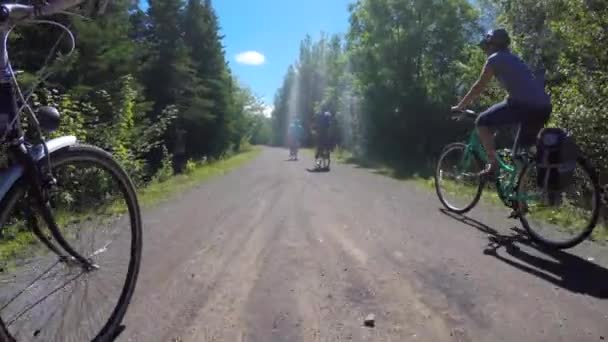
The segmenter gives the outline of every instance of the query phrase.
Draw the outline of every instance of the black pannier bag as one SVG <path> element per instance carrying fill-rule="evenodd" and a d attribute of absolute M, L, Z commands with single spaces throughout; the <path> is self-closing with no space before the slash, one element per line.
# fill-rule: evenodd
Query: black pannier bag
<path fill-rule="evenodd" d="M 545 128 L 538 134 L 537 145 L 537 186 L 547 192 L 549 198 L 550 204 L 557 204 L 559 196 L 572 181 L 578 155 L 578 149 L 572 135 L 566 131 L 560 128 Z"/>

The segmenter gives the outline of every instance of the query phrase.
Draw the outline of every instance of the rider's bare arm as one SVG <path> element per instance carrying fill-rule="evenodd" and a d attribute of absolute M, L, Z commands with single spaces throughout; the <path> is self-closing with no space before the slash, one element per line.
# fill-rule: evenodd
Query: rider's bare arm
<path fill-rule="evenodd" d="M 83 11 L 88 15 L 94 15 L 103 14 L 110 0 L 50 0 L 41 9 L 41 15 L 48 15 L 63 11 L 74 8 L 81 5 Z"/>
<path fill-rule="evenodd" d="M 480 95 L 485 89 L 488 83 L 490 82 L 494 75 L 492 68 L 486 63 L 479 78 L 457 106 L 460 109 L 464 109 L 469 106 L 470 103 L 477 99 Z"/>
<path fill-rule="evenodd" d="M 3 4 L 0 13 L 0 17 L 3 23 L 6 21 L 10 22 L 35 17 L 46 16 L 66 11 L 71 9 L 75 9 L 85 15 L 99 15 L 104 13 L 109 1 L 110 0 L 51 0 L 49 1 L 43 1 L 31 6 L 14 3 L 7 3 Z"/>

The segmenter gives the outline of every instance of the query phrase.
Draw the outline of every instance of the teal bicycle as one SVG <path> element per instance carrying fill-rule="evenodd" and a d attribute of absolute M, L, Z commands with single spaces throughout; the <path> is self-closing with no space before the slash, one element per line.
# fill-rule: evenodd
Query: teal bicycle
<path fill-rule="evenodd" d="M 544 177 L 543 168 L 537 161 L 535 139 L 542 126 L 533 131 L 535 127 L 519 125 L 512 149 L 499 150 L 497 156 L 499 167 L 493 186 L 499 201 L 512 210 L 510 218 L 519 219 L 531 238 L 536 242 L 549 247 L 563 249 L 573 247 L 588 238 L 598 223 L 601 201 L 601 190 L 596 171 L 580 152 L 576 154 L 576 166 L 567 185 L 557 193 L 539 185 L 538 180 Z M 472 130 L 467 143 L 460 142 L 448 144 L 440 155 L 435 172 L 435 188 L 440 201 L 447 210 L 460 214 L 468 212 L 476 206 L 488 181 L 479 175 L 487 162 L 487 156 L 476 130 Z M 459 120 L 465 118 L 474 120 L 477 116 L 475 112 L 468 110 L 453 118 Z"/>

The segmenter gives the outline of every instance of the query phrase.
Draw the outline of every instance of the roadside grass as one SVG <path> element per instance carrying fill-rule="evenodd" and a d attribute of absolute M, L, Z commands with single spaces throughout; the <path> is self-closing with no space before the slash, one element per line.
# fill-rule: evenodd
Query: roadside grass
<path fill-rule="evenodd" d="M 148 208 L 170 199 L 178 193 L 190 189 L 194 186 L 216 176 L 221 176 L 251 160 L 262 151 L 257 147 L 252 147 L 245 151 L 217 161 L 209 162 L 189 162 L 185 173 L 173 176 L 162 182 L 156 181 L 137 191 L 140 205 L 144 208 Z M 16 257 L 25 257 L 28 252 L 28 246 L 39 243 L 37 239 L 27 228 L 24 221 L 20 220 L 13 224 L 3 227 L 0 239 L 0 268 L 12 267 L 6 262 Z M 101 214 L 103 220 L 111 220 L 127 211 L 126 204 L 122 201 L 113 201 L 105 205 L 92 208 L 84 212 L 74 213 L 60 212 L 54 214 L 59 227 L 66 227 L 96 217 Z"/>
<path fill-rule="evenodd" d="M 369 169 L 373 171 L 373 173 L 401 180 L 426 179 L 432 176 L 431 168 L 427 165 L 422 167 L 420 163 L 413 163 L 401 161 L 388 161 L 374 160 L 355 155 L 346 149 L 336 148 L 333 153 L 335 157 L 334 159 L 340 163 L 353 165 L 359 168 Z"/>
<path fill-rule="evenodd" d="M 171 198 L 176 194 L 188 189 L 213 177 L 223 175 L 235 169 L 256 157 L 262 150 L 258 147 L 252 147 L 247 151 L 243 152 L 224 159 L 213 162 L 197 163 L 191 164 L 183 174 L 174 176 L 163 182 L 155 182 L 137 192 L 140 203 L 143 207 L 149 207 Z"/>
<path fill-rule="evenodd" d="M 432 170 L 430 166 L 421 167 L 418 165 L 405 165 L 402 163 L 387 163 L 369 160 L 354 156 L 350 151 L 342 149 L 336 149 L 334 153 L 336 161 L 345 164 L 351 164 L 361 168 L 371 169 L 373 173 L 386 176 L 403 181 L 409 181 L 426 190 L 435 191 L 435 183 Z M 586 220 L 578 208 L 571 206 L 561 206 L 559 207 L 532 212 L 532 218 L 541 221 L 555 225 L 563 229 L 574 226 L 580 228 Z M 446 182 L 442 188 L 450 195 L 466 198 L 472 198 L 476 191 L 476 187 L 452 182 Z M 601 217 L 590 239 L 597 242 L 604 244 L 608 243 L 608 218 Z M 485 186 L 481 200 L 483 203 L 498 207 L 505 207 L 494 188 Z"/>
<path fill-rule="evenodd" d="M 557 207 L 537 207 L 532 211 L 531 216 L 534 220 L 551 224 L 557 226 L 561 231 L 577 233 L 586 224 L 588 217 L 582 211 L 582 210 L 571 205 L 564 205 Z M 456 196 L 464 198 L 472 198 L 476 191 L 476 187 L 450 182 L 443 182 L 443 188 L 446 193 L 451 196 Z M 605 218 L 600 218 L 590 238 L 592 240 L 603 244 L 608 243 L 608 226 Z M 499 207 L 505 207 L 495 190 L 486 186 L 481 199 L 484 203 Z M 435 191 L 435 183 L 433 178 L 425 179 L 419 178 L 414 180 L 418 185 L 430 190 Z"/>

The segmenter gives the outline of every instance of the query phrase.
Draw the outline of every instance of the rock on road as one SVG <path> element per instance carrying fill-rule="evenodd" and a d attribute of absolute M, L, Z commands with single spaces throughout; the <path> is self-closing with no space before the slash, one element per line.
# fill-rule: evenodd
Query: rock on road
<path fill-rule="evenodd" d="M 300 162 L 286 162 L 287 152 L 281 149 L 266 148 L 255 160 L 223 177 L 202 184 L 164 204 L 144 212 L 144 249 L 139 282 L 125 321 L 127 328 L 118 341 L 333 341 L 599 341 L 608 337 L 608 249 L 588 242 L 568 252 L 542 252 L 524 240 L 512 243 L 503 236 L 517 236 L 518 221 L 505 219 L 508 213 L 504 208 L 476 207 L 467 219 L 442 213 L 434 193 L 415 184 L 395 180 L 350 165 L 336 165 L 330 173 L 310 173 L 305 170 L 313 164 L 310 157 L 303 154 Z M 375 327 L 364 326 L 364 321 L 372 313 L 375 318 Z"/>

